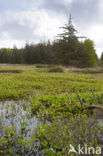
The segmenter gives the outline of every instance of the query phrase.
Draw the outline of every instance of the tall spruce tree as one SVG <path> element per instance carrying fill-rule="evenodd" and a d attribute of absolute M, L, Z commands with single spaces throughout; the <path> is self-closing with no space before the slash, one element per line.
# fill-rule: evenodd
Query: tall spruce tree
<path fill-rule="evenodd" d="M 59 41 L 59 55 L 58 53 L 59 57 L 59 63 L 63 64 L 64 65 L 68 65 L 72 66 L 75 65 L 76 61 L 76 58 L 75 58 L 77 54 L 78 51 L 79 41 L 76 35 L 77 31 L 74 27 L 72 23 L 72 19 L 71 14 L 70 14 L 68 22 L 64 27 L 59 27 L 63 29 L 63 33 L 59 34 L 58 33 Z"/>
<path fill-rule="evenodd" d="M 98 59 L 95 50 L 93 41 L 86 39 L 82 42 L 79 41 L 79 38 L 87 38 L 83 36 L 77 37 L 79 36 L 76 36 L 77 31 L 74 27 L 72 23 L 72 19 L 71 14 L 70 14 L 68 22 L 64 27 L 60 27 L 63 29 L 63 33 L 62 33 L 58 35 L 59 39 L 58 44 L 59 44 L 58 53 L 58 59 L 59 63 L 65 65 L 70 66 L 85 67 L 89 67 L 96 66 L 98 61 Z"/>
<path fill-rule="evenodd" d="M 72 23 L 72 18 L 70 13 L 69 19 L 67 24 L 64 25 L 66 26 L 61 27 L 59 27 L 63 29 L 63 33 L 59 34 L 58 33 L 58 37 L 59 37 L 64 40 L 67 41 L 68 41 L 69 38 L 75 37 L 75 35 L 77 32 L 77 31 L 74 27 Z"/>

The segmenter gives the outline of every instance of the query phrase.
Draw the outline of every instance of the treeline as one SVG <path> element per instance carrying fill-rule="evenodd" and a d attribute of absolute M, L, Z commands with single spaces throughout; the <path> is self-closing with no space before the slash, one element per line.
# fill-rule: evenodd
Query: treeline
<path fill-rule="evenodd" d="M 93 41 L 92 41 L 89 39 L 85 39 L 85 40 L 81 42 L 79 38 L 75 35 L 76 31 L 74 28 L 73 24 L 72 26 L 71 16 L 70 16 L 68 24 L 61 28 L 64 30 L 62 34 L 59 34 L 59 38 L 53 42 L 52 43 L 49 41 L 46 43 L 44 42 L 36 44 L 26 44 L 24 48 L 19 49 L 15 47 L 11 49 L 7 48 L 4 48 L 0 49 L 0 63 L 22 64 L 58 64 L 67 66 L 86 67 L 90 67 L 97 66 L 98 64 L 98 58 L 95 50 Z"/>
<path fill-rule="evenodd" d="M 12 49 L 5 49 L 7 48 L 0 49 L 0 63 L 4 63 L 19 64 L 59 64 L 69 66 L 85 67 L 96 66 L 98 62 L 98 59 L 96 54 L 94 50 L 94 46 L 92 41 L 88 39 L 83 42 L 78 41 L 77 38 L 74 37 L 74 38 L 68 42 L 62 41 L 63 40 L 52 42 L 54 43 L 47 42 L 49 43 L 41 43 L 34 45 L 36 44 L 26 44 L 26 46 L 24 48 L 18 49 L 15 47 Z"/>

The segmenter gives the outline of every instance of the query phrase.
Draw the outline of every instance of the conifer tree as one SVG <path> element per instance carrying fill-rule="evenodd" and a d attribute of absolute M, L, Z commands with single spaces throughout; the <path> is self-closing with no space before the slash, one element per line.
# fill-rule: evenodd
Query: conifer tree
<path fill-rule="evenodd" d="M 74 27 L 72 23 L 72 18 L 70 13 L 69 19 L 67 24 L 64 25 L 66 26 L 61 27 L 59 27 L 63 29 L 63 33 L 59 34 L 58 33 L 58 37 L 60 37 L 62 39 L 66 41 L 68 41 L 68 39 L 74 37 L 77 32 L 77 31 Z"/>

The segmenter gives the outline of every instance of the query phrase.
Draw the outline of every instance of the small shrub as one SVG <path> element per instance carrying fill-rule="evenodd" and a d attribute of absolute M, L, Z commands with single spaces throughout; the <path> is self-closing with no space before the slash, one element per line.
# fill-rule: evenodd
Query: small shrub
<path fill-rule="evenodd" d="M 50 68 L 48 72 L 58 72 L 61 73 L 65 71 L 60 67 L 56 66 L 58 67 L 54 67 Z"/>

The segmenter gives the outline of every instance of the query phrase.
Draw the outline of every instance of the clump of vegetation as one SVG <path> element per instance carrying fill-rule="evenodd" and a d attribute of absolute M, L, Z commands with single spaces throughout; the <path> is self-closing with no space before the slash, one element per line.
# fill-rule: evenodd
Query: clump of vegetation
<path fill-rule="evenodd" d="M 56 66 L 51 68 L 47 71 L 50 72 L 54 72 L 63 73 L 64 71 L 62 67 Z"/>
<path fill-rule="evenodd" d="M 47 68 L 49 66 L 47 65 L 42 65 L 44 64 L 38 65 L 40 64 L 36 65 L 36 68 Z"/>
<path fill-rule="evenodd" d="M 50 68 L 54 66 L 55 65 L 43 64 L 38 64 L 34 66 L 37 68 Z"/>
<path fill-rule="evenodd" d="M 0 73 L 21 73 L 23 71 L 19 70 L 14 70 L 16 69 L 12 70 L 0 70 Z"/>

